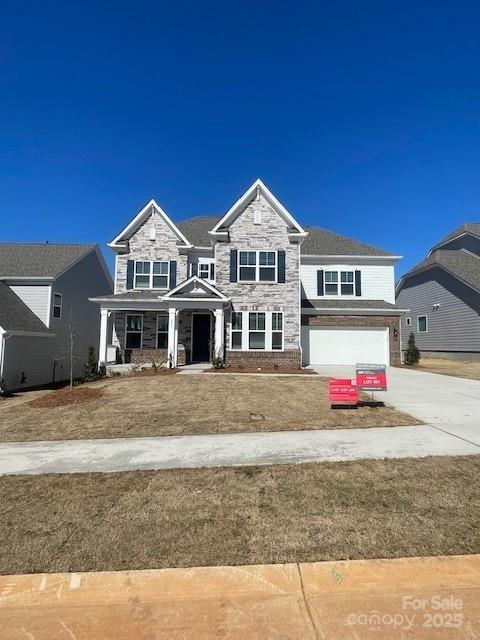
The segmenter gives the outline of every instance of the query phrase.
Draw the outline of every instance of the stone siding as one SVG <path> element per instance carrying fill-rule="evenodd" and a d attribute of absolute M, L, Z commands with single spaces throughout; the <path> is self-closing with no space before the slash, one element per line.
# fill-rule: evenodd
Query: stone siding
<path fill-rule="evenodd" d="M 288 227 L 262 196 L 259 201 L 253 202 L 234 220 L 229 229 L 229 242 L 218 242 L 215 248 L 216 272 L 216 285 L 231 301 L 233 311 L 282 311 L 284 315 L 284 343 L 285 351 L 299 351 L 300 337 L 300 328 L 299 307 L 300 303 L 299 276 L 299 246 L 290 243 L 287 233 Z M 286 283 L 252 283 L 230 282 L 230 249 L 243 250 L 285 250 Z M 227 311 L 226 320 L 225 345 L 230 345 L 230 315 Z M 260 209 L 262 213 L 262 221 L 260 225 L 254 224 L 254 209 Z M 227 357 L 236 359 L 239 352 L 228 352 Z M 274 352 L 275 357 L 279 359 L 279 352 Z"/>
<path fill-rule="evenodd" d="M 399 316 L 367 316 L 327 315 L 302 315 L 302 325 L 307 326 L 327 326 L 350 327 L 388 327 L 389 331 L 390 365 L 401 364 L 400 336 L 399 332 L 400 326 Z"/>
<path fill-rule="evenodd" d="M 135 233 L 129 241 L 129 252 L 124 254 L 118 254 L 116 260 L 116 293 L 122 293 L 126 291 L 127 265 L 128 260 L 161 260 L 168 261 L 177 260 L 177 284 L 181 282 L 187 278 L 187 255 L 179 254 L 179 241 L 177 237 L 159 214 L 155 210 L 154 214 L 149 216 Z M 154 224 L 156 232 L 155 240 L 150 240 L 150 230 Z"/>

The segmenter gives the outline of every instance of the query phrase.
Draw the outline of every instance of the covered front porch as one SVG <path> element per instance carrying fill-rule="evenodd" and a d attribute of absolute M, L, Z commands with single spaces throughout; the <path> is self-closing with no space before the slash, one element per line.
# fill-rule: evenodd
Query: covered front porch
<path fill-rule="evenodd" d="M 229 304 L 228 299 L 211 285 L 194 276 L 166 294 L 161 296 L 150 291 L 122 294 L 98 301 L 101 305 L 101 328 L 99 354 L 99 364 L 102 366 L 114 364 L 135 364 L 154 363 L 158 366 L 175 367 L 195 362 L 208 362 L 215 358 L 224 358 L 225 346 L 225 311 Z"/>

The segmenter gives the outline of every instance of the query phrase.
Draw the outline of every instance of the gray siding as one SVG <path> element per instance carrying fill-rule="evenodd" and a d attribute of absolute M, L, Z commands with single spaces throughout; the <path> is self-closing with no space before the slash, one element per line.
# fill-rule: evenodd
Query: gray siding
<path fill-rule="evenodd" d="M 52 292 L 63 294 L 62 318 L 58 319 L 52 317 L 52 309 L 49 310 L 51 332 L 55 334 L 52 338 L 11 336 L 6 342 L 4 372 L 9 388 L 14 389 L 20 386 L 22 370 L 27 378 L 26 387 L 52 383 L 54 368 L 56 381 L 68 379 L 69 373 L 69 344 L 70 334 L 69 327 L 70 309 L 74 336 L 75 363 L 74 376 L 81 375 L 89 346 L 94 345 L 98 353 L 100 318 L 97 304 L 89 302 L 88 297 L 112 294 L 112 287 L 95 252 L 91 252 L 82 259 L 56 280 L 52 286 Z"/>
<path fill-rule="evenodd" d="M 10 287 L 15 294 L 31 309 L 44 324 L 48 326 L 49 310 L 49 297 L 50 285 L 11 285 Z"/>
<path fill-rule="evenodd" d="M 415 335 L 417 346 L 423 351 L 452 351 L 465 352 L 480 351 L 480 295 L 439 268 L 407 278 L 397 298 L 397 302 L 401 308 L 410 309 L 401 319 L 402 348 L 405 349 L 409 334 L 412 330 Z M 428 333 L 418 333 L 417 328 L 417 319 L 418 315 L 427 315 Z M 406 326 L 406 317 L 411 317 L 411 327 Z M 437 304 L 441 305 L 434 312 L 433 308 Z"/>

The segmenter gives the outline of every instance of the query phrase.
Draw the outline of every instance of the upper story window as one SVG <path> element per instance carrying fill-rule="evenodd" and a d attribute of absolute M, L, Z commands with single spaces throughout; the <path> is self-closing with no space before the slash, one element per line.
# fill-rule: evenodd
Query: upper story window
<path fill-rule="evenodd" d="M 325 271 L 324 282 L 324 295 L 354 295 L 354 270 L 342 271 L 338 271 Z"/>
<path fill-rule="evenodd" d="M 214 262 L 205 262 L 199 261 L 198 266 L 198 276 L 203 279 L 214 281 L 215 277 L 214 268 Z"/>
<path fill-rule="evenodd" d="M 277 282 L 277 251 L 260 251 L 239 251 L 238 278 L 238 282 Z"/>
<path fill-rule="evenodd" d="M 53 298 L 53 317 L 59 319 L 61 318 L 62 312 L 62 295 L 57 293 L 54 293 Z"/>
<path fill-rule="evenodd" d="M 168 289 L 169 285 L 169 279 L 170 263 L 167 261 L 135 261 L 135 268 L 134 289 Z"/>

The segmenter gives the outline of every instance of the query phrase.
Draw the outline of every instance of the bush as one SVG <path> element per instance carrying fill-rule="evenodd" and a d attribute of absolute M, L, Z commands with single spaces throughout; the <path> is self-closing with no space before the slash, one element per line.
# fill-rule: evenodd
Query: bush
<path fill-rule="evenodd" d="M 97 380 L 103 378 L 106 374 L 105 366 L 99 367 L 95 348 L 93 345 L 88 348 L 87 359 L 85 363 L 84 368 L 83 382 L 89 382 Z"/>
<path fill-rule="evenodd" d="M 420 361 L 420 351 L 416 345 L 415 341 L 415 337 L 412 331 L 408 339 L 407 347 L 404 354 L 404 363 L 410 366 L 418 364 Z"/>
<path fill-rule="evenodd" d="M 7 397 L 8 393 L 8 391 L 5 378 L 2 377 L 0 380 L 0 398 L 5 397 Z"/>
<path fill-rule="evenodd" d="M 221 357 L 214 357 L 212 361 L 212 367 L 215 369 L 221 369 L 225 368 L 225 364 L 223 358 Z"/>

